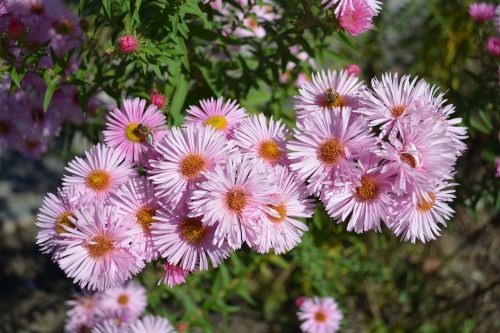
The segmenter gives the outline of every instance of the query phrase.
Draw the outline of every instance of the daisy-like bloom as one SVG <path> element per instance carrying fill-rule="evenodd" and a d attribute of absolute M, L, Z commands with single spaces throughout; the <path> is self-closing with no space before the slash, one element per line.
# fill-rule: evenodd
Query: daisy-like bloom
<path fill-rule="evenodd" d="M 369 154 L 362 157 L 355 172 L 353 174 L 352 180 L 345 186 L 340 186 L 330 185 L 323 191 L 322 200 L 329 215 L 340 222 L 349 221 L 347 230 L 359 233 L 365 232 L 370 230 L 381 231 L 380 220 L 384 221 L 389 227 L 392 223 L 392 216 L 390 212 L 393 202 L 391 193 L 392 187 L 392 176 L 388 173 L 381 173 L 379 165 L 381 160 L 373 154 Z"/>
<path fill-rule="evenodd" d="M 357 0 L 322 0 L 322 5 L 323 3 L 325 9 L 328 9 L 335 5 L 338 5 L 335 9 L 335 13 L 338 17 L 345 11 L 353 8 L 353 2 Z M 368 6 L 374 15 L 378 15 L 381 9 L 382 2 L 379 0 L 360 0 Z"/>
<path fill-rule="evenodd" d="M 338 108 L 332 111 L 321 111 L 315 116 L 305 119 L 304 123 L 294 132 L 295 139 L 288 142 L 287 146 L 291 162 L 290 166 L 291 170 L 296 171 L 302 180 L 308 182 L 308 188 L 312 194 L 318 195 L 323 187 L 324 181 L 332 178 L 336 181 L 350 174 L 354 166 L 354 160 L 374 146 L 374 141 L 366 122 L 363 117 L 356 117 L 352 113 L 350 108 Z"/>
<path fill-rule="evenodd" d="M 496 57 L 500 57 L 500 38 L 493 36 L 488 39 L 487 46 L 487 51 L 492 55 Z"/>
<path fill-rule="evenodd" d="M 350 75 L 346 70 L 341 70 L 340 72 L 327 70 L 327 72 L 323 71 L 317 72 L 312 75 L 312 80 L 304 83 L 299 89 L 299 96 L 296 96 L 294 105 L 297 112 L 297 116 L 298 120 L 308 117 L 313 113 L 323 110 L 332 110 L 341 107 L 348 106 L 354 109 L 358 107 L 361 94 L 364 89 L 364 86 L 357 77 Z"/>
<path fill-rule="evenodd" d="M 469 13 L 473 20 L 480 23 L 491 20 L 495 15 L 495 7 L 493 4 L 487 3 L 473 3 L 469 5 Z"/>
<path fill-rule="evenodd" d="M 265 253 L 272 249 L 277 254 L 281 254 L 291 250 L 299 243 L 304 232 L 308 230 L 307 226 L 302 222 L 297 219 L 311 217 L 313 213 L 314 206 L 313 202 L 307 199 L 308 193 L 304 184 L 298 180 L 295 173 L 290 172 L 286 167 L 278 166 L 274 170 L 277 180 L 278 193 L 272 196 L 277 202 L 277 204 L 269 206 L 273 209 L 272 213 L 262 214 L 253 245 L 256 250 L 261 253 Z"/>
<path fill-rule="evenodd" d="M 85 153 L 86 158 L 75 157 L 68 165 L 65 170 L 71 174 L 63 176 L 63 186 L 77 186 L 81 188 L 83 196 L 87 196 L 90 200 L 96 200 L 102 202 L 106 200 L 112 192 L 117 190 L 120 186 L 133 176 L 134 172 L 130 164 L 124 160 L 124 156 L 118 151 L 112 148 L 108 148 L 101 144 L 97 144 Z"/>
<path fill-rule="evenodd" d="M 340 14 L 339 19 L 340 26 L 354 36 L 356 36 L 369 30 L 373 28 L 373 23 L 372 21 L 374 14 L 372 10 L 364 0 L 351 0 L 351 5 L 346 7 Z"/>
<path fill-rule="evenodd" d="M 151 167 L 149 179 L 155 184 L 157 197 L 165 199 L 174 209 L 186 194 L 191 192 L 197 182 L 203 181 L 207 172 L 212 170 L 215 166 L 224 162 L 226 156 L 230 150 L 230 146 L 223 133 L 215 130 L 210 127 L 204 127 L 195 125 L 182 128 L 172 128 L 167 133 L 164 139 L 158 143 L 156 150 L 162 155 L 158 159 L 150 162 Z"/>
<path fill-rule="evenodd" d="M 196 106 L 191 106 L 186 110 L 188 114 L 186 117 L 186 125 L 195 124 L 201 124 L 205 126 L 210 126 L 217 130 L 222 131 L 229 137 L 242 120 L 247 117 L 246 110 L 235 101 L 229 100 L 225 102 L 223 98 L 221 97 L 216 100 L 213 98 L 200 101 L 200 107 Z"/>
<path fill-rule="evenodd" d="M 127 318 L 127 322 L 135 321 L 144 311 L 147 305 L 147 297 L 145 288 L 139 284 L 134 282 L 130 282 L 125 285 L 115 288 L 107 289 L 102 296 L 101 306 L 106 316 L 112 315 L 122 318 Z"/>
<path fill-rule="evenodd" d="M 135 228 L 138 229 L 134 239 L 134 243 L 138 250 L 143 255 L 147 262 L 158 258 L 158 251 L 154 248 L 151 232 L 151 227 L 157 212 L 160 207 L 158 200 L 154 193 L 154 187 L 148 180 L 143 177 L 135 177 L 130 180 L 121 186 L 118 191 L 112 194 L 110 198 L 110 202 L 116 209 L 116 213 L 125 217 L 135 222 Z"/>
<path fill-rule="evenodd" d="M 381 80 L 374 78 L 372 81 L 372 90 L 368 89 L 364 91 L 362 102 L 363 105 L 357 112 L 364 114 L 370 122 L 370 126 L 377 126 L 382 125 L 382 129 L 392 129 L 395 123 L 415 112 L 417 101 L 422 92 L 422 89 L 425 85 L 425 81 L 414 78 L 412 81 L 410 76 L 404 76 L 400 79 L 398 74 L 392 74 L 388 73 L 383 75 Z"/>
<path fill-rule="evenodd" d="M 137 320 L 135 323 L 130 326 L 129 331 L 131 333 L 176 333 L 174 328 L 167 319 L 161 317 L 148 315 L 149 316 L 144 316 L 141 320 Z"/>
<path fill-rule="evenodd" d="M 238 129 L 234 133 L 234 138 L 235 144 L 239 147 L 242 152 L 249 153 L 261 159 L 266 163 L 272 166 L 279 165 L 288 165 L 285 148 L 288 132 L 285 125 L 281 120 L 275 121 L 271 118 L 269 122 L 263 114 L 250 116 L 250 117 L 243 121 Z"/>
<path fill-rule="evenodd" d="M 68 228 L 73 228 L 76 226 L 71 222 L 70 217 L 74 217 L 74 213 L 82 204 L 82 199 L 77 187 L 67 187 L 58 190 L 57 194 L 48 193 L 43 200 L 43 204 L 39 211 L 36 224 L 40 229 L 37 235 L 37 245 L 39 245 L 43 253 L 54 253 L 58 247 L 58 241 L 64 238 L 61 234 L 66 233 Z"/>
<path fill-rule="evenodd" d="M 455 197 L 453 188 L 456 184 L 443 181 L 434 186 L 432 190 L 421 196 L 414 198 L 410 197 L 402 198 L 397 207 L 397 214 L 394 220 L 393 230 L 396 236 L 400 236 L 405 241 L 410 241 L 414 244 L 417 239 L 424 243 L 437 238 L 440 234 L 440 225 L 446 226 L 446 220 L 448 220 L 453 216 L 454 210 L 448 205 Z"/>
<path fill-rule="evenodd" d="M 155 246 L 164 258 L 171 264 L 180 266 L 181 268 L 189 271 L 200 270 L 207 270 L 209 267 L 209 257 L 212 266 L 217 267 L 230 253 L 229 247 L 224 242 L 220 247 L 213 245 L 214 236 L 216 228 L 215 226 L 207 226 L 202 223 L 202 217 L 189 217 L 187 208 L 183 207 L 175 211 L 171 211 L 166 209 L 160 209 L 152 230 L 153 238 Z"/>
<path fill-rule="evenodd" d="M 398 194 L 413 193 L 413 192 L 421 194 L 429 191 L 433 180 L 440 178 L 450 173 L 457 158 L 455 148 L 449 137 L 443 135 L 444 131 L 442 124 L 438 123 L 432 118 L 421 119 L 426 115 L 416 114 L 398 125 L 398 131 L 389 136 L 387 141 L 381 141 L 381 149 L 377 150 L 376 154 L 387 161 L 383 167 L 381 172 L 388 172 L 395 175 L 393 190 Z"/>
<path fill-rule="evenodd" d="M 300 327 L 303 333 L 336 333 L 339 329 L 343 316 L 335 300 L 330 297 L 324 297 L 322 298 L 316 297 L 306 299 L 300 307 L 298 314 L 299 319 L 303 321 Z"/>
<path fill-rule="evenodd" d="M 209 226 L 217 226 L 214 242 L 221 246 L 226 239 L 231 249 L 238 249 L 247 238 L 255 229 L 259 215 L 263 213 L 275 214 L 270 206 L 280 203 L 269 196 L 277 193 L 274 179 L 267 166 L 261 162 L 249 156 L 236 153 L 227 158 L 225 166 L 216 166 L 214 170 L 206 175 L 208 180 L 200 184 L 193 194 L 189 205 L 191 217 L 202 216 L 202 222 Z"/>
<path fill-rule="evenodd" d="M 165 284 L 169 287 L 171 287 L 185 283 L 186 279 L 190 272 L 190 271 L 184 269 L 176 265 L 172 265 L 166 261 L 163 265 L 164 274 L 159 281 L 157 285 Z"/>
<path fill-rule="evenodd" d="M 117 287 L 137 273 L 143 268 L 144 263 L 137 253 L 133 252 L 130 246 L 131 232 L 129 222 L 116 215 L 112 206 L 90 205 L 75 212 L 74 217 L 69 220 L 75 225 L 75 229 L 70 229 L 62 235 L 66 238 L 60 241 L 66 248 L 60 255 L 58 263 L 65 273 L 83 288 L 87 287 L 92 290 L 102 290 L 109 288 Z"/>
<path fill-rule="evenodd" d="M 122 333 L 128 329 L 127 325 L 122 323 L 118 323 L 116 319 L 109 319 L 101 322 L 91 329 L 90 333 Z"/>
<path fill-rule="evenodd" d="M 69 333 L 78 332 L 88 332 L 97 323 L 101 320 L 99 309 L 100 305 L 99 296 L 96 294 L 84 293 L 75 295 L 74 299 L 68 300 L 65 304 L 71 308 L 67 312 L 67 320 L 65 324 L 65 332 Z"/>
<path fill-rule="evenodd" d="M 143 158 L 144 151 L 148 149 L 150 145 L 159 141 L 164 137 L 167 131 L 165 116 L 159 111 L 155 105 L 149 105 L 146 109 L 146 100 L 136 98 L 134 99 L 128 99 L 124 100 L 122 109 L 116 108 L 111 112 L 107 119 L 106 128 L 104 131 L 104 138 L 107 146 L 115 149 L 124 155 L 128 161 L 135 162 L 140 162 Z"/>

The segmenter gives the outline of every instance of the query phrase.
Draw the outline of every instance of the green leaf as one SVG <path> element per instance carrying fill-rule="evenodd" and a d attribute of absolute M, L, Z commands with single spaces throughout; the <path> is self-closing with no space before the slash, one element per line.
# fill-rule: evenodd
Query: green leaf
<path fill-rule="evenodd" d="M 111 23 L 111 0 L 103 0 L 102 5 L 104 12 L 105 15 L 109 22 Z"/>
<path fill-rule="evenodd" d="M 189 84 L 183 73 L 181 74 L 177 82 L 174 95 L 173 95 L 171 107 L 170 112 L 175 124 L 177 125 L 183 122 L 183 118 L 181 112 L 184 105 L 187 94 L 188 94 Z"/>
<path fill-rule="evenodd" d="M 46 71 L 43 76 L 44 81 L 46 85 L 46 90 L 44 95 L 43 104 L 43 108 L 44 112 L 47 112 L 50 103 L 53 95 L 57 87 L 57 79 L 51 78 L 50 75 L 49 71 Z"/>

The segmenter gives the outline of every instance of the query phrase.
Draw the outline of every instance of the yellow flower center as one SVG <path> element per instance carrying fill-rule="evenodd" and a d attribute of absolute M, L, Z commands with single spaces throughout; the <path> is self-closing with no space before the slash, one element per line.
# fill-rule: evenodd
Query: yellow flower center
<path fill-rule="evenodd" d="M 245 192 L 239 189 L 229 191 L 226 195 L 225 202 L 227 207 L 234 212 L 238 213 L 242 211 L 246 205 L 247 202 Z"/>
<path fill-rule="evenodd" d="M 147 232 L 151 230 L 151 226 L 154 221 L 154 216 L 156 212 L 156 210 L 150 207 L 146 206 L 142 208 L 136 213 L 137 221 L 137 223 L 142 226 L 143 230 Z"/>
<path fill-rule="evenodd" d="M 333 165 L 337 163 L 343 152 L 344 151 L 343 146 L 338 139 L 333 138 L 326 141 L 319 147 L 318 152 L 318 156 L 320 160 L 329 165 Z"/>
<path fill-rule="evenodd" d="M 279 217 L 276 217 L 269 214 L 267 214 L 270 221 L 271 221 L 274 223 L 279 223 L 283 221 L 284 221 L 287 216 L 287 210 L 286 206 L 283 202 L 276 206 L 274 205 L 269 205 L 269 207 L 270 207 L 276 211 L 278 213 Z"/>
<path fill-rule="evenodd" d="M 127 139 L 131 141 L 136 143 L 141 142 L 145 139 L 146 135 L 147 134 L 140 130 L 140 124 L 132 123 L 127 126 L 126 131 L 126 135 Z"/>
<path fill-rule="evenodd" d="M 225 116 L 220 115 L 216 115 L 207 119 L 204 124 L 212 126 L 215 129 L 220 130 L 224 130 L 227 128 L 228 122 Z"/>
<path fill-rule="evenodd" d="M 88 249 L 87 249 L 90 257 L 94 258 L 98 258 L 103 256 L 107 254 L 109 251 L 113 250 L 113 243 L 111 239 L 107 236 L 103 235 L 97 235 L 92 238 L 92 243 L 88 245 Z"/>
<path fill-rule="evenodd" d="M 87 177 L 85 182 L 87 187 L 88 187 L 96 191 L 104 191 L 108 189 L 111 183 L 111 178 L 108 172 L 101 170 L 92 170 Z"/>
<path fill-rule="evenodd" d="M 392 110 L 390 110 L 393 117 L 399 117 L 406 111 L 406 107 L 402 105 L 398 105 L 400 106 L 395 106 L 390 109 Z"/>
<path fill-rule="evenodd" d="M 205 159 L 201 156 L 197 154 L 188 154 L 180 163 L 180 170 L 181 174 L 187 178 L 192 179 L 197 178 L 204 169 L 206 165 Z"/>
<path fill-rule="evenodd" d="M 377 184 L 374 178 L 370 176 L 366 175 L 364 175 L 361 179 L 361 184 L 360 186 L 356 188 L 356 194 L 360 199 L 364 200 L 368 200 L 372 199 L 376 197 L 378 191 Z"/>
<path fill-rule="evenodd" d="M 417 209 L 421 212 L 426 212 L 432 209 L 435 203 L 435 198 L 436 200 L 435 194 L 431 192 L 429 192 L 428 195 L 430 199 L 430 201 L 427 201 L 423 198 L 421 198 L 421 201 L 417 202 Z"/>
<path fill-rule="evenodd" d="M 128 295 L 124 294 L 120 294 L 117 300 L 119 304 L 123 306 L 128 304 L 129 300 L 129 299 Z"/>
<path fill-rule="evenodd" d="M 414 168 L 416 168 L 416 160 L 411 154 L 407 153 L 401 153 L 400 156 L 401 161 L 407 164 L 411 167 Z"/>
<path fill-rule="evenodd" d="M 182 222 L 181 227 L 180 225 L 182 237 L 189 243 L 194 245 L 198 244 L 204 240 L 205 235 L 207 231 L 206 227 L 203 225 L 201 217 L 186 217 Z"/>
<path fill-rule="evenodd" d="M 66 230 L 64 226 L 72 228 L 75 228 L 75 225 L 70 221 L 69 217 L 74 217 L 71 211 L 66 211 L 57 217 L 56 222 L 56 232 L 59 234 L 66 232 Z"/>
<path fill-rule="evenodd" d="M 270 162 L 274 162 L 280 159 L 280 150 L 278 144 L 273 140 L 266 140 L 261 143 L 259 149 L 259 153 L 260 157 Z"/>

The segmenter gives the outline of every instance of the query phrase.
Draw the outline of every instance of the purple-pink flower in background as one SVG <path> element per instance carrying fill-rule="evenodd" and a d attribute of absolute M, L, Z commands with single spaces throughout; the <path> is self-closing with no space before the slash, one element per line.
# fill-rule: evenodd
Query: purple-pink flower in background
<path fill-rule="evenodd" d="M 128 332 L 133 333 L 174 333 L 176 332 L 174 328 L 167 319 L 161 317 L 148 315 L 137 321 L 131 325 Z"/>
<path fill-rule="evenodd" d="M 176 265 L 172 265 L 167 260 L 163 265 L 163 274 L 158 283 L 158 285 L 165 284 L 169 287 L 171 287 L 185 283 L 186 279 L 190 272 L 189 270 L 186 270 Z"/>
<path fill-rule="evenodd" d="M 477 22 L 483 22 L 491 20 L 495 15 L 495 5 L 489 3 L 485 3 L 484 2 L 480 3 L 473 3 L 469 5 L 469 13 L 473 20 Z"/>
<path fill-rule="evenodd" d="M 298 314 L 298 318 L 303 322 L 300 326 L 303 333 L 336 333 L 340 328 L 340 324 L 343 318 L 343 315 L 336 302 L 332 297 L 314 297 L 310 298 L 306 298 L 300 306 Z"/>
<path fill-rule="evenodd" d="M 106 289 L 101 296 L 100 307 L 104 317 L 119 317 L 123 323 L 124 320 L 129 323 L 135 321 L 145 310 L 147 306 L 147 297 L 145 288 L 136 282 L 131 281 L 123 285 L 115 288 Z"/>
<path fill-rule="evenodd" d="M 500 38 L 493 36 L 489 38 L 487 44 L 487 51 L 492 55 L 496 57 L 500 57 Z"/>

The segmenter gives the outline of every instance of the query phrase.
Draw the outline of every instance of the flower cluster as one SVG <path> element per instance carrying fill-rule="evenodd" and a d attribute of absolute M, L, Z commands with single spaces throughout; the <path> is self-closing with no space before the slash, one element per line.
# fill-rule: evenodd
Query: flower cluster
<path fill-rule="evenodd" d="M 147 305 L 147 300 L 146 291 L 140 284 L 133 282 L 129 282 L 117 288 L 109 289 L 104 292 L 88 293 L 78 294 L 71 300 L 66 302 L 69 308 L 65 325 L 65 332 L 117 333 L 121 332 L 132 333 L 174 333 L 175 330 L 168 320 L 164 318 L 147 315 L 140 319 L 143 315 Z"/>
<path fill-rule="evenodd" d="M 343 318 L 343 313 L 339 310 L 338 305 L 334 299 L 330 297 L 314 297 L 310 298 L 304 297 L 299 297 L 296 301 L 296 305 L 299 306 L 298 319 L 303 322 L 300 327 L 303 333 L 334 333 L 338 331 L 340 327 L 340 324 Z"/>
<path fill-rule="evenodd" d="M 482 24 L 488 21 L 495 20 L 496 33 L 500 32 L 500 5 L 495 6 L 494 4 L 481 2 L 483 3 L 472 3 L 469 7 L 469 13 L 473 20 L 478 23 Z M 488 40 L 486 46 L 487 51 L 492 55 L 496 57 L 500 57 L 500 38 L 496 36 L 491 36 Z"/>
<path fill-rule="evenodd" d="M 365 32 L 373 28 L 373 18 L 379 14 L 381 9 L 381 1 L 377 0 L 322 0 L 322 4 L 324 5 L 324 9 L 333 9 L 336 17 L 338 19 L 340 27 L 344 29 L 351 34 L 355 36 Z"/>

